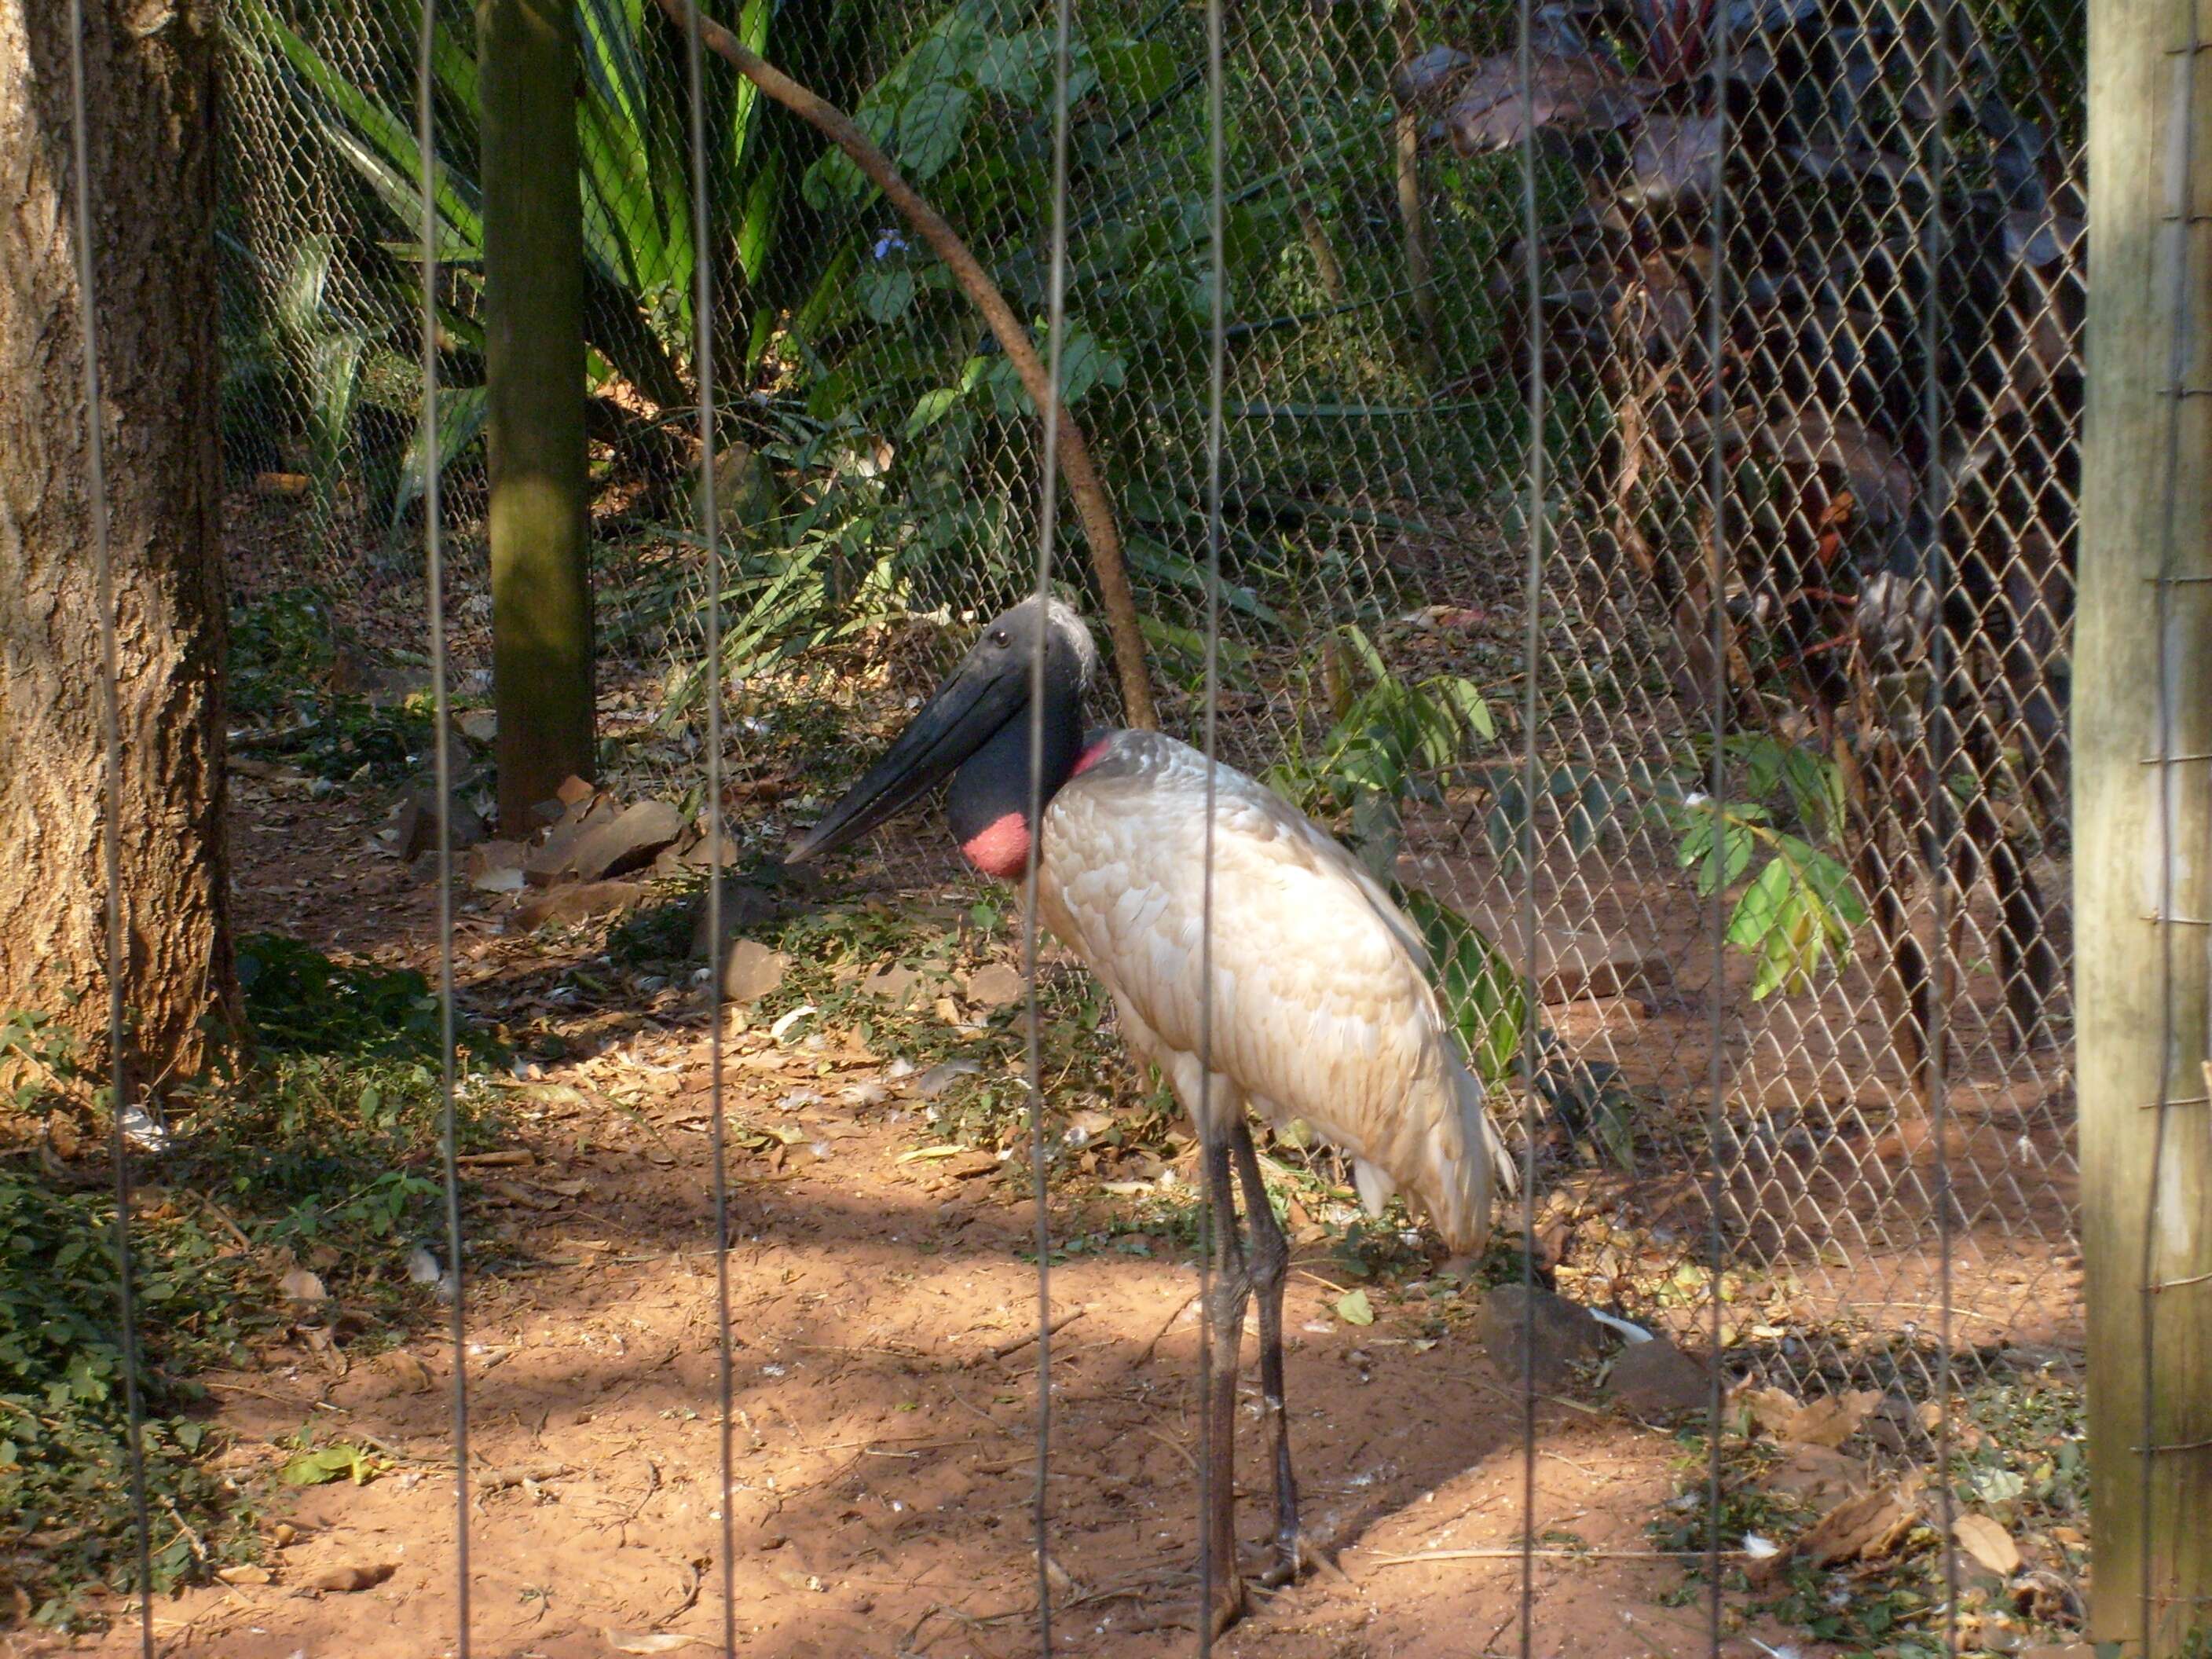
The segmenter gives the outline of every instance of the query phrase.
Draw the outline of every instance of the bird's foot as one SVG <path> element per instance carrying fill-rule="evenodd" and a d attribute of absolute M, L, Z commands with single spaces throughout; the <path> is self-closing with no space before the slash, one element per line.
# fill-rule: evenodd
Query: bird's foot
<path fill-rule="evenodd" d="M 1318 1570 L 1322 1574 L 1343 1583 L 1350 1581 L 1323 1541 L 1301 1527 L 1277 1535 L 1273 1559 L 1257 1581 L 1264 1588 L 1273 1589 L 1297 1583 L 1310 1570 Z"/>
<path fill-rule="evenodd" d="M 1212 1602 L 1207 1614 L 1212 1636 L 1218 1637 L 1243 1616 L 1248 1607 L 1244 1585 L 1240 1575 L 1232 1565 L 1223 1582 L 1215 1586 Z"/>
<path fill-rule="evenodd" d="M 1170 1627 L 1197 1631 L 1203 1619 L 1210 1623 L 1210 1633 L 1217 1638 L 1242 1619 L 1249 1609 L 1246 1589 L 1242 1576 L 1233 1569 L 1216 1579 L 1210 1604 L 1204 1602 L 1203 1593 L 1176 1600 L 1139 1616 L 1127 1627 L 1133 1631 L 1154 1631 Z M 1196 1572 L 1175 1574 L 1177 1578 L 1196 1580 Z"/>

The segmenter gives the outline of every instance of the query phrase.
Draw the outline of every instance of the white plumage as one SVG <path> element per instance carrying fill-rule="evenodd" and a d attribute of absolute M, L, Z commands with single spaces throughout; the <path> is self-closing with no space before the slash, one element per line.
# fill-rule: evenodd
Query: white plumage
<path fill-rule="evenodd" d="M 1513 1170 L 1431 980 L 1431 963 L 1420 935 L 1378 883 L 1344 848 L 1263 785 L 1224 764 L 1214 771 L 1212 1084 L 1201 1137 L 1224 1134 L 1247 1103 L 1271 1125 L 1298 1119 L 1352 1158 L 1364 1208 L 1377 1215 L 1395 1190 L 1427 1213 L 1455 1254 L 1478 1255 L 1486 1243 L 1494 1190 Z M 1111 990 L 1132 1048 L 1158 1063 L 1195 1121 L 1200 1114 L 1206 763 L 1199 750 L 1158 732 L 1118 732 L 1090 751 L 1046 811 L 1037 877 L 1042 920 Z"/>
<path fill-rule="evenodd" d="M 1004 879 L 1023 874 L 1036 828 L 1040 918 L 1111 990 L 1132 1048 L 1158 1063 L 1196 1123 L 1220 1269 L 1212 1284 L 1206 1551 L 1216 1565 L 1215 1601 L 1201 1615 L 1218 1629 L 1243 1607 L 1233 1514 L 1238 1357 L 1248 1303 L 1258 1297 L 1262 1400 L 1273 1433 L 1276 1583 L 1294 1576 L 1310 1556 L 1300 1523 L 1285 1395 L 1283 1310 L 1290 1249 L 1271 1207 L 1244 1108 L 1279 1126 L 1296 1118 L 1351 1156 L 1364 1207 L 1378 1216 L 1397 1190 L 1427 1214 L 1455 1255 L 1477 1255 L 1487 1242 L 1494 1191 L 1513 1171 L 1437 993 L 1422 938 L 1382 888 L 1343 848 L 1261 784 L 1225 765 L 1215 768 L 1209 850 L 1206 760 L 1187 744 L 1152 732 L 1116 732 L 1085 745 L 1081 703 L 1097 670 L 1097 650 L 1079 618 L 1064 605 L 1030 600 L 999 616 L 892 745 L 791 852 L 794 862 L 849 844 L 951 776 L 946 819 L 971 864 Z M 1210 985 L 1205 969 L 1208 858 L 1213 881 Z M 1200 1054 L 1210 1036 L 1211 1080 L 1201 1089 Z"/>

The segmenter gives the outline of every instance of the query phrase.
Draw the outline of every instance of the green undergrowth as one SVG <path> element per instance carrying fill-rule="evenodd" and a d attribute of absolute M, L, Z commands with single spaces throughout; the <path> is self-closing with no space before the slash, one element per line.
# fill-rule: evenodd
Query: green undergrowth
<path fill-rule="evenodd" d="M 230 712 L 245 723 L 231 746 L 242 753 L 276 759 L 332 782 L 357 780 L 395 783 L 415 770 L 434 733 L 435 709 L 424 691 L 382 703 L 336 684 L 337 628 L 328 597 L 312 587 L 289 589 L 233 610 L 224 681 Z"/>
<path fill-rule="evenodd" d="M 18 1618 L 68 1628 L 95 1620 L 102 1591 L 125 1589 L 135 1578 L 135 1540 L 112 1196 L 103 1190 L 67 1192 L 13 1160 L 0 1167 L 0 1594 Z M 204 1393 L 189 1380 L 195 1370 L 245 1358 L 249 1340 L 265 1328 L 271 1297 L 266 1278 L 204 1217 L 166 1207 L 134 1225 L 135 1280 L 142 1312 L 143 1442 L 150 1508 L 153 1579 L 161 1590 L 244 1553 L 244 1498 L 209 1467 L 214 1438 L 197 1412 Z"/>
<path fill-rule="evenodd" d="M 278 1279 L 294 1267 L 316 1273 L 335 1302 L 343 1344 L 360 1353 L 438 1313 L 434 1294 L 406 1275 L 408 1251 L 436 1231 L 442 1111 L 435 1000 L 419 975 L 336 963 L 294 942 L 263 936 L 241 941 L 240 965 L 257 1048 L 251 1063 L 177 1093 L 168 1148 L 136 1158 L 131 1241 L 154 1587 L 162 1592 L 251 1556 L 260 1481 L 222 1474 L 200 1371 L 301 1358 Z M 43 1167 L 29 1146 L 0 1158 L 0 1616 L 67 1630 L 97 1626 L 137 1578 L 112 1176 L 104 1167 Z M 105 1148 L 106 1098 L 69 1040 L 36 1016 L 0 1016 L 0 1058 L 14 1062 L 17 1124 L 75 1117 L 88 1145 Z M 473 1037 L 464 1047 L 458 1129 L 464 1150 L 490 1144 L 501 1123 L 476 1077 L 494 1050 Z"/>

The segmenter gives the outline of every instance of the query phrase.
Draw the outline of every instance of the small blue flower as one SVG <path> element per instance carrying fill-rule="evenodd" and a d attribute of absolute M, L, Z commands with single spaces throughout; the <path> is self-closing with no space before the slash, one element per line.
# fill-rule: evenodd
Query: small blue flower
<path fill-rule="evenodd" d="M 874 246 L 872 258 L 880 262 L 891 252 L 906 251 L 908 245 L 903 237 L 895 229 L 886 229 L 880 235 Z"/>

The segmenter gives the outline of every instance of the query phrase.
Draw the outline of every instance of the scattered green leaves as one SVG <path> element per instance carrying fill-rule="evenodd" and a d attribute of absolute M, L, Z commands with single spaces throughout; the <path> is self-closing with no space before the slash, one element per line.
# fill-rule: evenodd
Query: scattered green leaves
<path fill-rule="evenodd" d="M 1716 804 L 1706 799 L 1692 797 L 1673 810 L 1680 839 L 1677 855 L 1680 866 L 1694 871 L 1697 890 L 1705 897 L 1736 883 L 1761 853 L 1768 859 L 1734 905 L 1727 926 L 1727 943 L 1753 957 L 1758 964 L 1751 993 L 1755 999 L 1808 989 L 1820 972 L 1848 951 L 1852 930 L 1864 923 L 1868 914 L 1854 878 L 1840 861 L 1801 838 L 1774 829 L 1765 808 L 1754 803 Z"/>
<path fill-rule="evenodd" d="M 284 1482 L 294 1486 L 310 1486 L 348 1479 L 356 1486 L 365 1485 L 387 1466 L 369 1449 L 349 1443 L 338 1443 L 315 1447 L 298 1453 L 284 1464 L 282 1473 Z"/>
<path fill-rule="evenodd" d="M 416 971 L 338 963 L 296 941 L 266 933 L 241 937 L 238 948 L 238 973 L 250 1021 L 262 1046 L 279 1053 L 401 1058 L 436 1063 L 442 1044 L 439 1000 L 423 975 Z M 465 1024 L 457 1033 L 458 1047 L 492 1058 L 498 1045 Z"/>
<path fill-rule="evenodd" d="M 9 1553 L 13 1580 L 31 1599 L 35 1623 L 77 1629 L 92 1619 L 81 1591 L 93 1582 L 126 1590 L 136 1570 L 123 1352 L 118 1335 L 113 1201 L 106 1193 L 58 1191 L 36 1171 L 0 1165 L 0 1537 L 38 1539 L 38 1547 Z M 139 1323 L 146 1480 L 158 1513 L 173 1510 L 185 1527 L 156 1534 L 153 1560 L 155 1588 L 163 1592 L 212 1565 L 238 1559 L 246 1544 L 228 1529 L 240 1501 L 200 1461 L 212 1443 L 204 1424 L 188 1413 L 195 1393 L 183 1379 L 203 1364 L 234 1360 L 247 1334 L 270 1321 L 268 1286 L 241 1272 L 229 1243 L 187 1219 L 167 1215 L 133 1224 L 137 1290 L 145 1315 Z M 213 1560 L 204 1563 L 194 1547 L 204 1540 Z"/>
<path fill-rule="evenodd" d="M 1402 838 L 1405 803 L 1440 799 L 1438 780 L 1476 744 L 1496 738 L 1495 719 L 1479 688 L 1462 678 L 1442 674 L 1412 685 L 1396 678 L 1374 642 L 1356 624 L 1346 623 L 1331 636 L 1330 647 L 1341 668 L 1340 705 L 1318 757 L 1308 757 L 1300 746 L 1266 775 L 1267 783 L 1309 815 L 1348 818 L 1349 843 L 1378 879 L 1389 880 Z"/>

